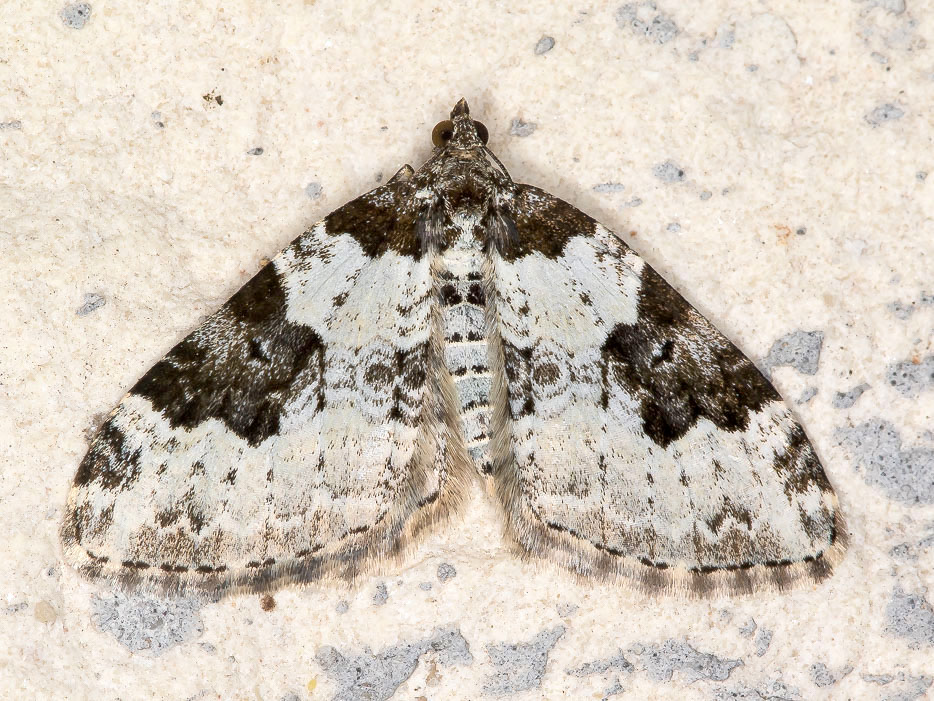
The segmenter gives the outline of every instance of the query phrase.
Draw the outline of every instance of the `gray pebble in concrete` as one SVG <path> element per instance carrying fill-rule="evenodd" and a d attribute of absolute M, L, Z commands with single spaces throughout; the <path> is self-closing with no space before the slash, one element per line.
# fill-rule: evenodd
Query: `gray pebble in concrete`
<path fill-rule="evenodd" d="M 924 390 L 934 388 L 934 356 L 928 356 L 919 362 L 903 361 L 892 364 L 887 368 L 886 379 L 889 384 L 905 397 L 914 398 L 918 397 Z"/>
<path fill-rule="evenodd" d="M 893 592 L 886 609 L 886 631 L 900 638 L 907 639 L 912 647 L 927 647 L 934 646 L 934 609 L 924 596 L 911 592 L 906 592 L 898 586 Z"/>
<path fill-rule="evenodd" d="M 865 115 L 865 121 L 875 128 L 886 122 L 901 119 L 905 114 L 903 110 L 891 103 L 886 103 L 876 107 L 870 112 Z"/>
<path fill-rule="evenodd" d="M 720 681 L 728 679 L 732 670 L 743 665 L 742 661 L 738 659 L 720 658 L 712 654 L 700 652 L 687 643 L 678 640 L 670 639 L 658 646 L 648 645 L 637 645 L 628 651 L 639 657 L 641 664 L 650 678 L 656 681 L 669 681 L 675 671 L 679 671 L 685 679 L 685 683 L 689 684 L 701 679 L 707 679 Z"/>
<path fill-rule="evenodd" d="M 534 48 L 534 53 L 537 55 L 542 55 L 550 51 L 555 45 L 555 41 L 553 37 L 548 36 L 544 36 L 539 39 Z"/>
<path fill-rule="evenodd" d="M 73 29 L 82 29 L 90 19 L 91 15 L 91 5 L 87 3 L 75 3 L 64 6 L 59 15 L 64 25 Z"/>
<path fill-rule="evenodd" d="M 839 409 L 846 409 L 852 407 L 856 402 L 866 391 L 870 389 L 870 385 L 866 383 L 862 383 L 844 392 L 836 392 L 832 401 L 833 407 Z"/>
<path fill-rule="evenodd" d="M 818 368 L 823 338 L 823 333 L 819 331 L 808 331 L 796 330 L 777 339 L 773 344 L 768 354 L 760 363 L 764 373 L 768 377 L 774 367 L 785 366 L 791 366 L 803 374 L 814 375 Z"/>
<path fill-rule="evenodd" d="M 549 630 L 544 630 L 530 641 L 522 643 L 486 645 L 487 651 L 495 672 L 487 677 L 483 686 L 483 694 L 497 696 L 513 694 L 539 687 L 544 674 L 550 651 L 565 632 L 565 626 L 558 626 Z"/>
<path fill-rule="evenodd" d="M 151 599 L 139 596 L 128 597 L 121 594 L 111 594 L 92 598 L 92 620 L 97 629 L 111 634 L 123 645 L 133 652 L 145 652 L 154 656 L 160 655 L 172 647 L 191 641 L 204 633 L 200 613 L 201 603 L 195 599 Z"/>
<path fill-rule="evenodd" d="M 531 122 L 526 122 L 519 118 L 515 118 L 511 121 L 510 130 L 510 134 L 519 137 L 529 137 L 536 129 L 538 124 Z"/>
<path fill-rule="evenodd" d="M 883 419 L 875 419 L 855 426 L 838 428 L 835 434 L 840 445 L 848 449 L 853 456 L 855 469 L 867 483 L 881 488 L 890 498 L 912 505 L 934 503 L 934 449 L 918 447 L 904 448 L 899 433 L 893 424 Z"/>
<path fill-rule="evenodd" d="M 667 183 L 680 182 L 685 180 L 685 172 L 678 164 L 671 160 L 664 161 L 666 162 L 656 164 L 653 168 L 653 175 L 660 180 Z"/>
<path fill-rule="evenodd" d="M 375 654 L 367 647 L 360 653 L 342 653 L 332 646 L 323 646 L 317 651 L 316 661 L 338 687 L 332 701 L 385 701 L 394 695 L 399 686 L 407 680 L 415 670 L 422 655 L 431 650 L 437 655 L 438 662 L 443 666 L 458 664 L 471 664 L 473 660 L 466 642 L 456 627 L 438 628 L 430 638 L 388 647 Z"/>
<path fill-rule="evenodd" d="M 444 583 L 455 577 L 457 573 L 455 567 L 448 563 L 442 563 L 438 566 L 437 573 L 437 577 L 440 582 Z"/>

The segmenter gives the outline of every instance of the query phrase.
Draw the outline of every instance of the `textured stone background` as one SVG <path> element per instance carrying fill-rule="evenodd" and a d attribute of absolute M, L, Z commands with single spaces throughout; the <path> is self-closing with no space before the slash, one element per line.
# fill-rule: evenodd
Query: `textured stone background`
<path fill-rule="evenodd" d="M 0 697 L 126 699 L 552 699 L 916 699 L 928 694 L 934 675 L 934 259 L 934 4 L 920 0 L 608 3 L 351 1 L 64 4 L 5 0 L 0 27 L 0 541 Z M 140 375 L 310 222 L 430 153 L 430 130 L 462 95 L 490 129 L 492 146 L 514 176 L 560 195 L 616 230 L 765 369 L 799 414 L 837 487 L 854 536 L 851 552 L 830 583 L 786 595 L 694 602 L 646 598 L 618 586 L 584 584 L 553 568 L 520 563 L 502 541 L 497 512 L 480 492 L 460 520 L 435 534 L 398 567 L 347 588 L 325 585 L 206 604 L 125 597 L 84 581 L 61 565 L 56 533 L 67 488 L 93 428 Z"/>

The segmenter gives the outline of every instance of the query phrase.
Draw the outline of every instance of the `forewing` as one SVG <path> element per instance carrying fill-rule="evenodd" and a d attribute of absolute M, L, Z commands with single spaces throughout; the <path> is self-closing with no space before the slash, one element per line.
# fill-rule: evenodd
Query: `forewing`
<path fill-rule="evenodd" d="M 494 255 L 491 295 L 497 376 L 494 389 L 494 482 L 513 536 L 531 555 L 549 555 L 580 574 L 631 577 L 644 589 L 701 593 L 787 587 L 799 578 L 824 579 L 843 555 L 846 533 L 835 495 L 805 433 L 778 394 L 749 360 L 616 236 L 568 204 L 536 188 L 520 185 L 510 213 L 518 233 L 518 242 Z"/>
<path fill-rule="evenodd" d="M 352 577 L 363 565 L 398 552 L 421 528 L 442 516 L 461 498 L 463 480 L 448 469 L 450 454 L 463 448 L 444 396 L 449 396 L 431 311 L 432 285 L 428 259 L 419 255 L 410 185 L 394 181 L 342 207 L 293 242 L 200 327 L 167 354 L 132 389 L 111 414 L 79 467 L 67 504 L 62 534 L 67 559 L 86 573 L 164 591 L 262 589 L 282 582 L 309 581 L 328 575 Z"/>

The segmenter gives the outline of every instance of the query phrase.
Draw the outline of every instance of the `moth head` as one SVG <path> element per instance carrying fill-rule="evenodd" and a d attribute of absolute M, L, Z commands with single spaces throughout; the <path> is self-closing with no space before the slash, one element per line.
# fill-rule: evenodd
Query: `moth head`
<path fill-rule="evenodd" d="M 462 98 L 455 106 L 451 113 L 451 118 L 438 123 L 434 128 L 432 134 L 432 140 L 434 145 L 439 148 L 446 148 L 450 146 L 460 149 L 473 149 L 486 144 L 488 140 L 488 130 L 482 123 L 471 119 L 469 115 L 469 109 L 466 100 Z"/>

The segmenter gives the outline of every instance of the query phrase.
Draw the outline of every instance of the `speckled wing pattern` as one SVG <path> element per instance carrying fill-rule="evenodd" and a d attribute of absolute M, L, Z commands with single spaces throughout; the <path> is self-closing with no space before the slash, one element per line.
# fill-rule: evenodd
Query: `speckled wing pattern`
<path fill-rule="evenodd" d="M 570 205 L 534 187 L 516 184 L 486 145 L 486 130 L 461 101 L 434 132 L 435 154 L 416 172 L 406 165 L 390 182 L 338 209 L 298 238 L 140 380 L 107 419 L 75 475 L 62 528 L 66 559 L 85 573 L 135 588 L 220 594 L 354 575 L 404 552 L 428 527 L 443 520 L 463 502 L 471 481 L 485 482 L 504 509 L 507 533 L 525 554 L 553 560 L 583 576 L 628 580 L 644 590 L 698 595 L 788 588 L 797 582 L 824 580 L 845 553 L 847 535 L 836 497 L 801 426 L 756 367 L 616 236 Z"/>
<path fill-rule="evenodd" d="M 218 592 L 267 589 L 285 582 L 304 582 L 327 576 L 352 578 L 361 567 L 399 553 L 421 529 L 442 517 L 463 497 L 464 471 L 450 469 L 464 449 L 451 413 L 440 405 L 454 392 L 449 377 L 441 375 L 439 325 L 431 301 L 437 297 L 428 259 L 417 248 L 411 184 L 400 177 L 337 210 L 293 242 L 200 327 L 143 376 L 110 415 L 78 469 L 68 501 L 62 535 L 67 559 L 88 575 L 112 578 L 130 589 Z"/>
<path fill-rule="evenodd" d="M 508 531 L 530 554 L 546 556 L 583 575 L 620 575 L 638 582 L 643 589 L 701 594 L 787 588 L 799 579 L 823 580 L 844 554 L 847 534 L 834 492 L 802 427 L 755 365 L 614 234 L 568 204 L 536 188 L 519 185 L 514 200 L 517 242 L 492 262 L 501 375 L 494 422 L 495 489 L 507 513 Z"/>

